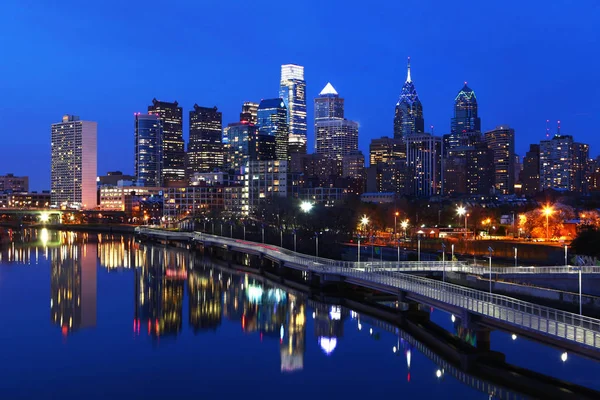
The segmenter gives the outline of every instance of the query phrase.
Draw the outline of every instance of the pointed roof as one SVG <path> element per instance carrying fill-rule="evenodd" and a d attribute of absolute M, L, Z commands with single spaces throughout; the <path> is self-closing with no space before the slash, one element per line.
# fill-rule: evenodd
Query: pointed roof
<path fill-rule="evenodd" d="M 331 83 L 328 82 L 321 92 L 320 91 L 319 95 L 338 95 L 337 91 L 334 88 L 331 84 Z"/>
<path fill-rule="evenodd" d="M 406 82 L 412 82 L 411 78 L 410 69 L 410 56 L 408 57 L 407 68 L 407 77 Z"/>
<path fill-rule="evenodd" d="M 476 101 L 476 97 L 475 94 L 473 90 L 467 86 L 467 82 L 465 80 L 463 88 L 459 91 L 459 92 L 455 98 L 455 101 L 462 99 L 469 101 L 473 100 L 472 99 Z"/>

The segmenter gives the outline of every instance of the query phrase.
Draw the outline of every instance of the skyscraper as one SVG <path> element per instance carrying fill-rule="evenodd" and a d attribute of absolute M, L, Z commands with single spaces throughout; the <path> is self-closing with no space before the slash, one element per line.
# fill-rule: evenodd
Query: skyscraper
<path fill-rule="evenodd" d="M 406 144 L 407 164 L 407 168 L 413 172 L 414 181 L 412 186 L 414 190 L 414 195 L 418 197 L 428 197 L 440 194 L 441 186 L 441 138 L 427 133 L 421 134 L 412 134 L 405 137 Z"/>
<path fill-rule="evenodd" d="M 253 124 L 245 122 L 230 123 L 224 130 L 223 135 L 223 142 L 225 147 L 226 157 L 226 163 L 229 168 L 234 170 L 241 171 L 241 168 L 247 166 L 250 161 L 269 160 L 275 159 L 275 138 L 271 136 L 259 134 L 257 126 Z"/>
<path fill-rule="evenodd" d="M 515 145 L 514 130 L 508 126 L 499 126 L 494 129 L 485 133 L 485 141 L 489 149 L 493 151 L 494 177 L 494 186 L 498 194 L 510 194 L 514 193 L 514 182 L 515 184 L 514 167 Z"/>
<path fill-rule="evenodd" d="M 60 123 L 52 124 L 51 129 L 51 204 L 61 207 L 70 207 L 88 209 L 94 209 L 97 204 L 97 187 L 96 183 L 97 173 L 97 122 L 81 121 L 77 116 L 65 115 Z"/>
<path fill-rule="evenodd" d="M 135 156 L 134 169 L 137 186 L 156 187 L 163 187 L 162 177 L 163 157 L 163 136 L 162 121 L 160 117 L 155 114 L 147 114 L 135 113 L 134 127 L 135 131 L 134 138 L 134 146 Z"/>
<path fill-rule="evenodd" d="M 275 99 L 270 99 L 262 100 L 257 110 L 259 134 L 275 137 L 276 149 L 276 158 L 280 160 L 288 160 L 289 130 L 287 120 L 287 111 L 285 104 L 280 97 Z"/>
<path fill-rule="evenodd" d="M 218 111 L 217 107 L 202 107 L 194 104 L 193 109 L 189 113 L 189 138 L 187 156 L 187 172 L 188 180 L 192 177 L 195 172 L 211 172 L 216 168 L 220 168 L 224 166 L 224 152 L 222 140 L 222 113 Z"/>
<path fill-rule="evenodd" d="M 358 151 L 358 123 L 348 120 L 344 118 L 344 102 L 329 82 L 315 100 L 315 141 L 316 153 L 325 155 L 326 157 L 341 160 L 345 156 Z"/>
<path fill-rule="evenodd" d="M 281 66 L 281 75 L 279 97 L 282 98 L 288 111 L 288 116 L 287 120 L 290 132 L 289 141 L 293 144 L 293 148 L 302 150 L 302 146 L 297 144 L 299 142 L 306 143 L 307 132 L 306 109 L 306 83 L 304 79 L 304 67 L 293 64 L 286 64 Z"/>
<path fill-rule="evenodd" d="M 455 99 L 453 118 L 451 120 L 451 133 L 444 136 L 444 155 L 447 155 L 450 150 L 460 147 L 471 146 L 481 141 L 481 123 L 478 114 L 478 107 L 476 97 L 474 91 L 467 86 L 466 81 L 464 87 L 460 90 Z"/>
<path fill-rule="evenodd" d="M 407 78 L 403 86 L 398 103 L 396 105 L 394 123 L 394 138 L 400 139 L 414 133 L 424 133 L 424 128 L 423 109 L 413 82 L 411 78 L 410 63 L 410 56 L 408 59 Z"/>
<path fill-rule="evenodd" d="M 587 186 L 585 180 L 587 169 L 587 161 L 589 154 L 589 145 L 575 142 L 572 135 L 564 135 L 557 133 L 552 139 L 541 141 L 540 146 L 540 181 L 542 190 L 548 189 L 572 191 L 581 193 L 587 191 Z"/>
<path fill-rule="evenodd" d="M 155 97 L 151 106 L 148 106 L 148 112 L 159 116 L 162 122 L 163 135 L 162 150 L 162 155 L 163 159 L 161 175 L 164 186 L 180 186 L 184 184 L 185 178 L 185 156 L 183 135 L 182 114 L 182 108 L 178 106 L 177 101 L 173 102 L 158 101 Z"/>
<path fill-rule="evenodd" d="M 385 136 L 377 139 L 372 139 L 369 147 L 370 153 L 370 164 L 375 165 L 382 162 L 384 163 L 393 162 L 407 158 L 406 157 L 406 147 L 403 140 L 391 138 Z"/>
<path fill-rule="evenodd" d="M 242 111 L 240 114 L 240 122 L 247 122 L 253 124 L 257 124 L 257 112 L 259 104 L 254 102 L 244 102 L 242 107 Z"/>
<path fill-rule="evenodd" d="M 522 184 L 522 194 L 528 196 L 532 196 L 540 191 L 540 144 L 531 144 L 529 150 L 523 159 L 523 168 L 520 174 L 520 180 Z"/>

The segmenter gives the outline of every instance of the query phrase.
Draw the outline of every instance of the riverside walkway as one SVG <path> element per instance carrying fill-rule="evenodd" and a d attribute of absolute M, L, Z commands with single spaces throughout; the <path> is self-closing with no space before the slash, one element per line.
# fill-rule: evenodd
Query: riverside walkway
<path fill-rule="evenodd" d="M 510 297 L 481 291 L 428 278 L 411 275 L 410 272 L 431 270 L 462 271 L 467 272 L 469 267 L 460 262 L 359 262 L 346 262 L 315 257 L 295 252 L 275 246 L 195 232 L 177 232 L 146 228 L 137 228 L 137 234 L 162 240 L 187 241 L 198 243 L 204 246 L 220 247 L 229 251 L 255 255 L 271 260 L 281 266 L 315 274 L 325 280 L 340 280 L 346 283 L 398 296 L 400 300 L 407 299 L 439 308 L 460 316 L 466 321 L 472 318 L 487 326 L 521 334 L 562 348 L 578 349 L 585 348 L 595 351 L 587 355 L 600 360 L 600 320 L 515 299 Z"/>

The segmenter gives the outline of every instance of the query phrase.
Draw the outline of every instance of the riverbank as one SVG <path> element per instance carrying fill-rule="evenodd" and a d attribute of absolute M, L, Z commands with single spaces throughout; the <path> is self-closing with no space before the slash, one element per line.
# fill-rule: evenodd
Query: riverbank
<path fill-rule="evenodd" d="M 112 224 L 24 224 L 19 227 L 7 224 L 8 225 L 0 225 L 15 230 L 20 228 L 23 229 L 40 229 L 45 228 L 49 230 L 64 231 L 90 232 L 91 233 L 110 233 L 133 234 L 135 233 L 135 229 L 138 225 Z"/>

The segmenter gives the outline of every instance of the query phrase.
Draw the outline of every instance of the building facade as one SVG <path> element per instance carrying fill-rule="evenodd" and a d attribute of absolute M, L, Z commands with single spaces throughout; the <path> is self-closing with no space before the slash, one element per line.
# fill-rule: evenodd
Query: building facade
<path fill-rule="evenodd" d="M 550 140 L 541 141 L 540 146 L 540 185 L 542 190 L 547 189 L 562 190 L 583 193 L 587 191 L 587 184 L 586 180 L 587 168 L 587 163 L 589 156 L 589 145 L 575 142 L 571 135 L 565 135 L 557 134 Z"/>
<path fill-rule="evenodd" d="M 523 159 L 523 168 L 520 174 L 520 180 L 522 187 L 522 194 L 526 196 L 532 196 L 539 192 L 541 188 L 540 173 L 540 144 L 531 144 L 529 150 Z"/>
<path fill-rule="evenodd" d="M 372 139 L 369 146 L 370 156 L 370 165 L 374 165 L 381 163 L 395 162 L 397 160 L 404 160 L 406 157 L 406 145 L 404 141 L 405 140 L 386 137 L 381 137 L 383 138 Z"/>
<path fill-rule="evenodd" d="M 282 98 L 288 111 L 288 115 L 287 120 L 289 128 L 289 138 L 290 142 L 294 142 L 294 148 L 303 149 L 306 151 L 307 131 L 306 106 L 306 83 L 304 79 L 304 67 L 293 64 L 286 64 L 281 66 L 281 73 L 279 97 Z M 299 146 L 299 142 L 305 144 Z"/>
<path fill-rule="evenodd" d="M 412 186 L 415 197 L 429 197 L 440 194 L 441 188 L 441 160 L 442 142 L 441 138 L 427 133 L 422 134 L 412 134 L 405 137 L 407 157 L 406 156 L 407 168 L 414 174 Z"/>
<path fill-rule="evenodd" d="M 29 177 L 25 176 L 20 177 L 10 173 L 5 175 L 0 175 L 0 192 L 6 191 L 21 192 L 29 192 Z"/>
<path fill-rule="evenodd" d="M 189 138 L 187 156 L 187 171 L 188 183 L 194 173 L 201 172 L 210 172 L 217 168 L 223 168 L 225 161 L 224 147 L 222 141 L 222 114 L 216 107 L 202 107 L 194 104 L 193 109 L 189 113 Z"/>
<path fill-rule="evenodd" d="M 51 131 L 51 205 L 59 207 L 92 209 L 97 206 L 97 193 L 96 189 L 97 169 L 97 122 L 81 121 L 77 116 L 65 115 L 60 123 L 52 124 Z"/>
<path fill-rule="evenodd" d="M 515 181 L 514 170 L 515 146 L 515 141 L 514 130 L 508 126 L 498 126 L 493 130 L 486 132 L 484 136 L 485 141 L 488 147 L 493 153 L 494 175 L 494 186 L 497 194 L 513 194 Z"/>
<path fill-rule="evenodd" d="M 205 215 L 210 212 L 222 213 L 226 213 L 230 215 L 236 215 L 247 214 L 247 201 L 243 199 L 243 186 L 225 186 L 215 185 L 213 186 L 200 186 L 181 188 L 169 188 L 165 190 L 163 198 L 163 214 L 167 223 L 172 223 L 180 220 L 186 217 L 193 216 Z"/>
<path fill-rule="evenodd" d="M 147 114 L 135 113 L 135 126 L 134 145 L 135 157 L 134 168 L 137 186 L 152 187 L 162 187 L 163 150 L 163 137 L 162 120 L 155 114 Z"/>
<path fill-rule="evenodd" d="M 254 102 L 244 102 L 242 106 L 242 111 L 240 114 L 240 122 L 244 122 L 249 123 L 256 125 L 258 121 L 258 117 L 257 113 L 259 104 Z"/>
<path fill-rule="evenodd" d="M 394 126 L 394 139 L 400 139 L 414 133 L 420 134 L 424 132 L 424 127 L 423 108 L 411 77 L 410 60 L 409 56 L 407 70 L 407 78 L 402 88 L 399 100 L 396 105 L 395 109 Z"/>
<path fill-rule="evenodd" d="M 283 160 L 288 160 L 289 132 L 287 121 L 287 110 L 285 104 L 280 97 L 275 99 L 268 99 L 262 100 L 258 108 L 257 113 L 258 121 L 257 125 L 260 135 L 273 136 L 275 141 L 275 151 L 276 159 Z"/>
<path fill-rule="evenodd" d="M 178 107 L 178 102 L 168 102 L 160 101 L 154 98 L 151 106 L 148 106 L 148 113 L 155 114 L 161 119 L 163 131 L 162 152 L 163 159 L 162 166 L 162 181 L 165 186 L 179 186 L 185 183 L 185 156 L 183 135 L 182 112 L 182 107 Z"/>

